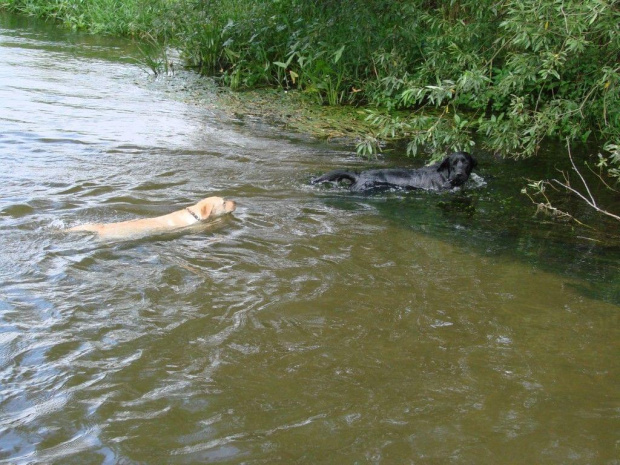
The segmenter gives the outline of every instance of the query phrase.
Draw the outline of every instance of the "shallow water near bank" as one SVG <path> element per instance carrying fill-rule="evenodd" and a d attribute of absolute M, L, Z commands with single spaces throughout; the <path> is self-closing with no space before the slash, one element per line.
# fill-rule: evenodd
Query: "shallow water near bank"
<path fill-rule="evenodd" d="M 497 161 L 480 152 L 479 182 L 462 193 L 436 194 L 390 192 L 379 195 L 354 195 L 343 189 L 309 186 L 311 176 L 338 167 L 363 168 L 351 147 L 330 145 L 178 97 L 134 64 L 140 52 L 129 42 L 67 33 L 47 24 L 0 14 L 0 464 L 250 463 L 618 463 L 620 249 L 580 230 L 533 217 L 533 207 L 519 193 L 522 180 L 533 171 L 523 162 Z M 196 229 L 130 241 L 97 241 L 87 235 L 68 235 L 62 229 L 86 222 L 107 222 L 166 214 L 214 194 L 238 201 L 235 214 Z M 542 178 L 556 167 L 541 160 L 536 168 Z M 376 166 L 392 166 L 394 159 L 376 161 Z"/>

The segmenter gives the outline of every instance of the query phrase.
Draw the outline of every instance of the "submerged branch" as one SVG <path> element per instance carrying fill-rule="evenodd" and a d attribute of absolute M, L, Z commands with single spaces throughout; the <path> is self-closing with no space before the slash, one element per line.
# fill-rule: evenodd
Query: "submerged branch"
<path fill-rule="evenodd" d="M 577 173 L 581 180 L 590 198 L 590 202 L 587 202 L 595 208 L 598 209 L 596 202 L 589 188 L 589 187 L 584 178 L 576 166 L 573 159 L 569 139 L 566 139 L 568 155 L 572 166 L 575 172 Z"/>
<path fill-rule="evenodd" d="M 620 221 L 620 216 L 614 214 L 597 206 L 595 202 L 588 199 L 581 193 L 567 184 L 559 181 L 557 179 L 553 179 L 552 181 L 569 191 L 575 194 L 595 210 L 600 213 Z"/>
<path fill-rule="evenodd" d="M 587 196 L 576 189 L 570 186 L 568 176 L 565 175 L 565 182 L 562 182 L 556 179 L 552 179 L 552 182 L 560 186 L 576 195 L 580 198 L 587 204 L 595 210 L 600 213 L 620 221 L 620 216 L 603 209 L 599 207 L 585 179 L 577 167 L 572 156 L 569 140 L 567 138 L 567 146 L 568 154 L 573 170 L 577 173 L 583 184 L 587 193 Z M 548 204 L 550 206 L 549 201 Z"/>

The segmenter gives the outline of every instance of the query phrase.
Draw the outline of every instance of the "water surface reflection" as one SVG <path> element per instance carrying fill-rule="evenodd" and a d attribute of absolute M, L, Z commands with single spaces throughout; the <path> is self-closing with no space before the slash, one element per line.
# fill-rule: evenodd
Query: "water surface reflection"
<path fill-rule="evenodd" d="M 505 193 L 502 168 L 482 168 L 489 185 L 460 196 L 391 193 L 380 196 L 355 196 L 343 191 L 309 187 L 310 175 L 339 166 L 361 165 L 352 153 L 269 128 L 230 119 L 212 109 L 183 102 L 147 85 L 143 71 L 128 62 L 132 45 L 73 36 L 46 26 L 13 24 L 14 19 L 0 16 L 0 164 L 0 463 L 329 463 L 337 461 L 373 463 L 616 463 L 618 438 L 618 291 L 617 250 L 558 237 L 515 209 L 508 212 L 497 203 L 517 201 Z M 208 195 L 222 195 L 239 201 L 234 216 L 189 232 L 124 242 L 98 242 L 85 235 L 64 235 L 62 228 L 86 221 L 112 221 L 163 214 Z"/>

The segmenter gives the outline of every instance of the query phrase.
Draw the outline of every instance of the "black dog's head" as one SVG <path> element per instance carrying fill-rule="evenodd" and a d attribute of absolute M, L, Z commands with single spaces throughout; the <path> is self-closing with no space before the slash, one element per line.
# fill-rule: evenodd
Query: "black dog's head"
<path fill-rule="evenodd" d="M 474 167 L 477 167 L 477 161 L 468 152 L 456 152 L 447 156 L 440 164 L 437 169 L 438 172 L 444 172 L 450 184 L 454 187 L 460 186 L 467 181 Z"/>

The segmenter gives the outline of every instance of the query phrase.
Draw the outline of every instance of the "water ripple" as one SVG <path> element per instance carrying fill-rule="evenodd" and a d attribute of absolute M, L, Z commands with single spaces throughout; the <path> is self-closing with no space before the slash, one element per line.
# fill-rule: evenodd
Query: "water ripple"
<path fill-rule="evenodd" d="M 132 44 L 59 31 L 47 25 L 41 31 L 2 26 L 0 54 L 0 186 L 0 463 L 203 463 L 219 461 L 256 463 L 415 462 L 493 463 L 499 456 L 524 462 L 583 463 L 614 461 L 617 384 L 617 306 L 587 297 L 588 282 L 496 252 L 515 247 L 545 256 L 530 235 L 511 242 L 479 222 L 495 222 L 497 195 L 467 197 L 395 192 L 374 196 L 309 186 L 311 175 L 341 166 L 359 168 L 364 164 L 352 151 L 307 140 L 189 103 L 161 91 L 175 76 L 150 82 L 141 69 L 125 62 Z M 155 216 L 181 208 L 213 194 L 238 200 L 238 211 L 225 218 L 175 232 L 123 241 L 104 241 L 63 231 L 83 222 L 108 222 Z M 491 178 L 474 178 L 478 193 L 493 188 Z M 601 279 L 613 280 L 611 252 Z M 473 214 L 462 214 L 459 202 L 478 208 Z"/>

